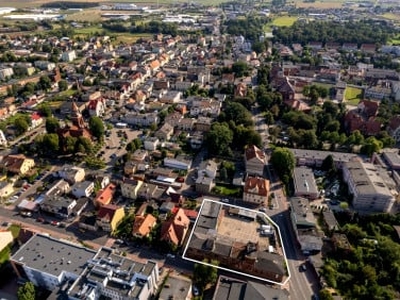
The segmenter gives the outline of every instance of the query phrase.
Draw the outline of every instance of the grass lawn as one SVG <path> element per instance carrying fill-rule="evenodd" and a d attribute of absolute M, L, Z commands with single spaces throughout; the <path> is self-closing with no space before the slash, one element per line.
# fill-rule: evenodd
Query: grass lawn
<path fill-rule="evenodd" d="M 13 224 L 9 227 L 9 229 L 11 232 L 14 238 L 16 238 L 20 235 L 19 234 L 21 227 L 19 225 Z"/>
<path fill-rule="evenodd" d="M 237 187 L 229 187 L 216 185 L 213 190 L 216 194 L 227 196 L 236 196 L 240 195 L 241 191 L 241 188 Z"/>
<path fill-rule="evenodd" d="M 360 88 L 351 87 L 347 87 L 345 91 L 345 96 L 344 96 L 347 103 L 347 104 L 352 105 L 357 105 L 361 99 L 363 94 L 363 90 Z"/>
<path fill-rule="evenodd" d="M 280 27 L 286 26 L 290 27 L 289 26 L 293 25 L 293 24 L 298 18 L 299 17 L 286 16 L 282 16 L 274 19 L 272 25 Z"/>

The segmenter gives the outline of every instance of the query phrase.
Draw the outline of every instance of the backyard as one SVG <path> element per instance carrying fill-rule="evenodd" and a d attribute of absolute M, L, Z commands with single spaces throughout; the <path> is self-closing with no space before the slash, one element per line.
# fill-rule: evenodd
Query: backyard
<path fill-rule="evenodd" d="M 363 94 L 363 90 L 361 88 L 351 87 L 347 87 L 345 91 L 345 97 L 344 95 L 347 104 L 350 105 L 358 105 L 358 104 L 361 99 Z"/>

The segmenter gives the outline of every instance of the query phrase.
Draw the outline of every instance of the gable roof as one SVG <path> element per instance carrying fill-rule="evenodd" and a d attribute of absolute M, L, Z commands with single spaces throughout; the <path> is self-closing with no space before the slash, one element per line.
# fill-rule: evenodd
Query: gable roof
<path fill-rule="evenodd" d="M 101 205 L 104 205 L 109 204 L 116 190 L 116 185 L 112 183 L 110 183 L 103 189 L 98 192 L 96 197 L 95 200 L 95 201 Z"/>
<path fill-rule="evenodd" d="M 255 194 L 262 196 L 268 196 L 269 188 L 269 182 L 268 180 L 261 177 L 253 177 L 249 176 L 246 180 L 244 190 L 244 192 L 248 193 Z"/>
<path fill-rule="evenodd" d="M 180 208 L 171 218 L 163 223 L 161 231 L 161 240 L 166 240 L 176 245 L 180 245 L 184 238 L 189 227 L 190 222 L 189 218 L 185 215 L 184 210 Z"/>
<path fill-rule="evenodd" d="M 266 157 L 263 151 L 262 151 L 257 147 L 254 145 L 250 145 L 252 146 L 247 147 L 245 151 L 245 155 L 246 161 L 248 161 L 254 158 L 255 158 L 263 162 L 265 161 L 265 157 Z"/>
<path fill-rule="evenodd" d="M 134 222 L 132 232 L 133 236 L 134 235 L 138 234 L 142 236 L 147 236 L 150 232 L 156 222 L 156 218 L 151 215 L 152 214 L 148 214 L 145 216 L 136 216 Z"/>

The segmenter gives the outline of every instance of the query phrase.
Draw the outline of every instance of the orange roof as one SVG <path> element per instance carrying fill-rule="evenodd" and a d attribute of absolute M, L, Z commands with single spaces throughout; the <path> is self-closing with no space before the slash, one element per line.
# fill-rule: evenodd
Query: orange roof
<path fill-rule="evenodd" d="M 150 68 L 154 70 L 155 69 L 159 67 L 160 65 L 160 64 L 158 60 L 155 60 L 150 63 Z"/>
<path fill-rule="evenodd" d="M 136 216 L 134 222 L 132 233 L 134 235 L 139 235 L 143 237 L 148 235 L 156 223 L 156 218 L 151 215 L 152 214 L 148 214 L 144 217 L 145 216 Z"/>
<path fill-rule="evenodd" d="M 175 215 L 171 218 L 163 223 L 161 230 L 161 240 L 165 240 L 170 242 L 176 245 L 180 245 L 183 241 L 189 227 L 190 221 L 188 217 L 185 214 L 183 209 L 179 208 Z"/>
<path fill-rule="evenodd" d="M 105 205 L 110 203 L 114 194 L 116 189 L 116 185 L 112 183 L 111 183 L 108 185 L 103 189 L 98 192 L 96 198 L 95 197 L 95 202 L 101 205 Z"/>
<path fill-rule="evenodd" d="M 261 177 L 253 177 L 249 176 L 246 180 L 244 190 L 244 192 L 252 194 L 254 194 L 262 196 L 268 196 L 269 188 L 269 181 Z"/>

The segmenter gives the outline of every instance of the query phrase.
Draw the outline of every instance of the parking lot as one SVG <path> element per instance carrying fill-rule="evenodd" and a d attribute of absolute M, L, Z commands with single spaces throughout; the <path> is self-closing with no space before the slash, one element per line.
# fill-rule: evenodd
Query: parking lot
<path fill-rule="evenodd" d="M 100 156 L 107 164 L 114 160 L 115 158 L 120 157 L 126 153 L 125 149 L 127 144 L 142 134 L 142 130 L 135 130 L 128 128 L 114 128 L 109 131 L 105 138 L 105 143 L 99 154 Z"/>

